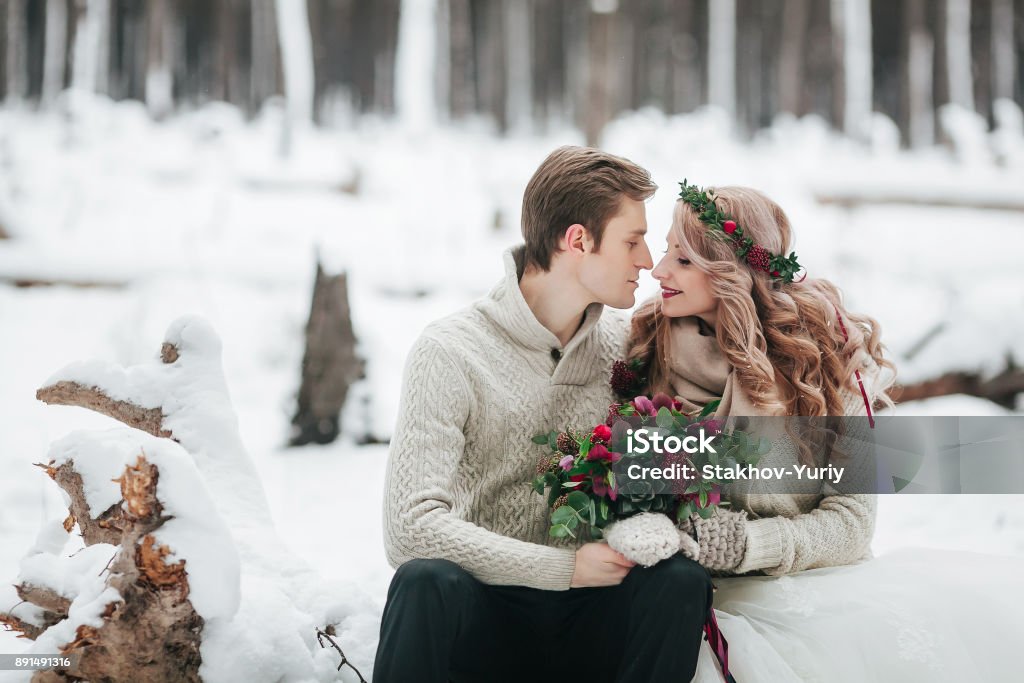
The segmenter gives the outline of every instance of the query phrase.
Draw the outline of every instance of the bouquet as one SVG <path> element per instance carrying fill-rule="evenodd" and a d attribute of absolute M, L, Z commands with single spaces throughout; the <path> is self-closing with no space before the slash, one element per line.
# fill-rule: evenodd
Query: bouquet
<path fill-rule="evenodd" d="M 767 439 L 754 440 L 738 429 L 725 430 L 723 422 L 710 418 L 719 403 L 712 402 L 696 415 L 683 413 L 683 405 L 661 392 L 652 397 L 637 395 L 629 401 L 612 404 L 605 422 L 585 430 L 569 428 L 535 436 L 532 442 L 547 446 L 551 451 L 540 460 L 532 485 L 535 492 L 546 496 L 551 513 L 549 533 L 553 538 L 576 537 L 579 532 L 591 540 L 601 539 L 611 523 L 642 513 L 662 513 L 678 524 L 693 514 L 708 519 L 716 507 L 729 504 L 721 499 L 722 482 L 705 465 L 720 466 L 752 465 L 772 447 Z M 641 382 L 636 368 L 619 361 L 613 366 L 612 385 L 619 394 L 634 389 Z M 640 471 L 646 467 L 679 474 L 672 479 L 635 479 L 624 476 L 625 472 Z M 665 446 L 688 439 L 708 446 L 694 453 L 671 452 Z M 651 437 L 640 447 L 633 441 L 641 432 Z"/>

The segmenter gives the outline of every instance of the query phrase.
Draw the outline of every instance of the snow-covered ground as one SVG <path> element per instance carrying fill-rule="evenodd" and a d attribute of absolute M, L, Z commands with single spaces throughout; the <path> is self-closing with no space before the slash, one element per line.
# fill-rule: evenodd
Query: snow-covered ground
<path fill-rule="evenodd" d="M 293 157 L 278 159 L 279 114 L 271 111 L 249 126 L 229 107 L 210 107 L 155 126 L 138 104 L 80 103 L 75 119 L 0 109 L 0 222 L 15 237 L 0 244 L 0 582 L 12 582 L 42 523 L 67 515 L 60 491 L 33 463 L 45 460 L 49 444 L 75 429 L 107 428 L 114 421 L 73 408 L 44 406 L 33 395 L 44 379 L 73 360 L 102 359 L 130 366 L 155 356 L 169 322 L 190 312 L 208 318 L 223 340 L 225 373 L 245 446 L 261 476 L 280 535 L 324 577 L 356 585 L 372 596 L 378 610 L 339 634 L 342 647 L 361 670 L 368 673 L 376 645 L 373 631 L 391 574 L 381 547 L 380 506 L 386 446 L 355 446 L 361 436 L 387 437 L 394 421 L 404 354 L 424 324 L 483 295 L 500 275 L 500 251 L 517 240 L 521 191 L 536 165 L 556 145 L 582 142 L 572 130 L 531 137 L 496 138 L 484 125 L 423 131 L 369 119 L 350 130 L 295 130 Z M 661 189 L 648 206 L 651 251 L 661 251 L 678 181 L 748 184 L 763 189 L 785 206 L 796 229 L 798 254 L 813 276 L 827 276 L 844 288 L 851 308 L 877 317 L 905 379 L 915 380 L 955 369 L 999 371 L 1009 355 L 1024 359 L 1024 279 L 1019 262 L 1024 248 L 1023 214 L 1007 211 L 879 205 L 848 209 L 818 203 L 814 196 L 838 187 L 870 197 L 881 187 L 930 198 L 938 187 L 988 197 L 1018 197 L 1024 170 L 992 164 L 983 137 L 971 155 L 936 149 L 910 154 L 894 150 L 882 122 L 869 149 L 833 137 L 814 120 L 782 122 L 752 142 L 735 142 L 714 111 L 672 118 L 644 111 L 613 123 L 603 145 L 650 168 Z M 347 269 L 354 321 L 370 376 L 346 409 L 346 438 L 329 446 L 286 449 L 317 252 L 330 271 Z M 912 545 L 1024 555 L 1024 496 L 883 496 L 874 548 L 877 553 Z M 1005 410 L 982 400 L 951 397 L 902 407 L 904 414 L 997 414 Z M 46 278 L 95 285 L 17 288 L 14 280 Z M 0 632 L 0 652 L 20 652 L 26 644 Z M 654 293 L 654 282 L 646 276 L 640 295 Z"/>

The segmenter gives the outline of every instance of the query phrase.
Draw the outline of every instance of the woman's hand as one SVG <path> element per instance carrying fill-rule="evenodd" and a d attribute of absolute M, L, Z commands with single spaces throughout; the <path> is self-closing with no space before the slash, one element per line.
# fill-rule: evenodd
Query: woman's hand
<path fill-rule="evenodd" d="M 698 547 L 698 554 L 694 558 L 707 569 L 718 571 L 731 571 L 737 568 L 743 560 L 746 548 L 746 512 L 736 512 L 718 507 L 709 519 L 704 519 L 693 513 L 679 525 L 680 535 L 686 537 Z"/>

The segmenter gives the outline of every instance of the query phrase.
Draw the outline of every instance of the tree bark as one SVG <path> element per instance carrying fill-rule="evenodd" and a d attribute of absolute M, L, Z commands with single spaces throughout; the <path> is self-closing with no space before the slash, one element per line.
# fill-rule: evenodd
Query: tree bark
<path fill-rule="evenodd" d="M 1013 0 L 992 0 L 991 20 L 992 32 L 991 58 L 992 62 L 992 91 L 993 99 L 1012 99 L 1014 94 L 1014 86 L 1016 78 L 1016 61 L 1014 35 L 1014 11 Z"/>
<path fill-rule="evenodd" d="M 1017 395 L 1024 393 L 1024 371 L 1014 367 L 1009 367 L 997 376 L 989 379 L 983 379 L 979 373 L 959 372 L 946 373 L 938 378 L 909 385 L 897 386 L 890 392 L 891 398 L 899 403 L 956 394 L 964 394 L 986 399 L 1010 409 L 1015 407 Z"/>
<path fill-rule="evenodd" d="M 835 91 L 839 127 L 849 136 L 863 140 L 867 137 L 873 100 L 872 73 L 871 13 L 869 0 L 831 0 L 833 37 L 837 52 L 836 80 L 842 84 Z"/>
<path fill-rule="evenodd" d="M 737 25 L 736 8 L 736 0 L 715 0 L 709 3 L 708 36 L 708 104 L 722 108 L 733 120 L 736 115 L 736 30 Z"/>
<path fill-rule="evenodd" d="M 807 112 L 802 96 L 805 85 L 804 68 L 809 15 L 808 0 L 785 0 L 783 9 L 782 32 L 779 60 L 779 109 L 788 112 L 800 117 Z"/>
<path fill-rule="evenodd" d="M 505 117 L 510 127 L 526 131 L 530 131 L 532 120 L 531 55 L 531 40 L 530 3 L 520 0 L 503 0 L 506 54 L 508 92 Z"/>
<path fill-rule="evenodd" d="M 946 33 L 945 40 L 946 53 L 945 58 L 948 97 L 950 102 L 975 112 L 975 106 L 973 88 L 972 59 L 970 35 L 971 17 L 971 0 L 945 0 L 944 16 Z"/>
<path fill-rule="evenodd" d="M 906 45 L 905 50 L 904 82 L 905 104 L 907 115 L 907 127 L 906 134 L 909 145 L 914 148 L 930 146 L 935 142 L 935 129 L 933 79 L 934 41 L 927 25 L 925 0 L 906 0 L 904 11 L 906 29 L 904 33 Z"/>
<path fill-rule="evenodd" d="M 147 30 L 147 51 L 145 85 L 145 98 L 148 111 L 154 119 L 161 120 L 171 113 L 173 106 L 173 40 L 174 18 L 170 9 L 169 0 L 152 0 L 148 3 Z"/>
<path fill-rule="evenodd" d="M 340 416 L 350 385 L 363 376 L 363 364 L 356 352 L 356 340 L 351 320 L 346 275 L 327 276 L 318 261 L 310 314 L 306 329 L 306 347 L 302 364 L 302 380 L 299 392 L 297 412 L 292 421 L 293 433 L 289 445 L 322 444 L 333 442 L 342 430 Z"/>
<path fill-rule="evenodd" d="M 612 48 L 613 11 L 590 11 L 588 25 L 586 87 L 587 95 L 584 106 L 584 136 L 588 146 L 599 146 L 601 133 L 611 116 L 610 61 Z"/>
<path fill-rule="evenodd" d="M 6 79 L 5 98 L 8 102 L 24 100 L 28 93 L 28 70 L 26 37 L 28 32 L 26 12 L 26 0 L 7 0 L 6 13 L 6 26 L 5 75 Z"/>
<path fill-rule="evenodd" d="M 67 27 L 67 0 L 47 0 L 46 6 L 44 62 L 41 101 L 44 108 L 52 104 L 64 87 L 66 55 Z"/>

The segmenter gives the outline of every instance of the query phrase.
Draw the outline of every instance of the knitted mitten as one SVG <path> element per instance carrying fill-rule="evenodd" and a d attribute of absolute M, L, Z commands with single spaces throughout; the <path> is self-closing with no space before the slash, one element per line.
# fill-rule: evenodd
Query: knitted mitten
<path fill-rule="evenodd" d="M 605 528 L 604 536 L 609 546 L 629 559 L 645 567 L 649 567 L 675 554 L 680 548 L 680 534 L 671 518 L 663 514 L 645 512 L 617 521 Z"/>
<path fill-rule="evenodd" d="M 693 513 L 679 525 L 680 536 L 691 541 L 696 537 L 696 543 L 699 547 L 699 554 L 695 558 L 701 565 L 710 570 L 723 571 L 730 571 L 738 567 L 744 556 L 746 548 L 746 532 L 745 523 L 748 515 L 745 511 L 737 512 L 718 508 L 710 519 L 704 519 Z"/>

